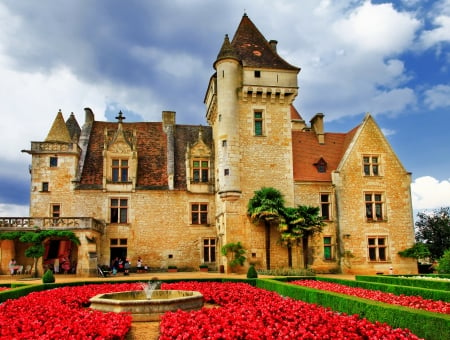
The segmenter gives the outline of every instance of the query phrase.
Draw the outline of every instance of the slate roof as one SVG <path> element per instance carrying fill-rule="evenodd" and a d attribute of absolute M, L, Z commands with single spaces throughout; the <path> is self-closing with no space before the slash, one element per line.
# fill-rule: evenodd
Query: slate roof
<path fill-rule="evenodd" d="M 356 127 L 347 133 L 325 133 L 325 144 L 320 144 L 314 131 L 292 130 L 293 161 L 293 167 L 294 181 L 331 181 L 331 172 L 336 170 L 342 158 L 358 128 Z M 327 166 L 326 172 L 320 173 L 315 165 L 321 158 L 326 162 Z"/>
<path fill-rule="evenodd" d="M 220 52 L 216 61 L 225 57 L 232 58 L 236 58 L 241 61 L 242 65 L 245 67 L 251 67 L 290 70 L 298 71 L 301 69 L 288 63 L 278 55 L 258 29 L 248 17 L 245 13 L 230 44 L 229 45 L 228 36 L 226 36 Z"/>

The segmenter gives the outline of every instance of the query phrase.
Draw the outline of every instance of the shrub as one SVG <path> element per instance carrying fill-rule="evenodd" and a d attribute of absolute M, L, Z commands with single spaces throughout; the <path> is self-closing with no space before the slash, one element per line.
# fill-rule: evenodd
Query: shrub
<path fill-rule="evenodd" d="M 258 276 L 257 272 L 254 266 L 255 265 L 250 265 L 250 266 L 247 273 L 247 278 L 257 278 Z"/>
<path fill-rule="evenodd" d="M 449 249 L 445 251 L 443 255 L 439 260 L 439 264 L 438 265 L 437 270 L 439 274 L 450 274 L 450 249 Z"/>
<path fill-rule="evenodd" d="M 53 283 L 55 282 L 55 278 L 52 271 L 51 270 L 47 270 L 43 276 L 42 279 L 43 283 Z"/>

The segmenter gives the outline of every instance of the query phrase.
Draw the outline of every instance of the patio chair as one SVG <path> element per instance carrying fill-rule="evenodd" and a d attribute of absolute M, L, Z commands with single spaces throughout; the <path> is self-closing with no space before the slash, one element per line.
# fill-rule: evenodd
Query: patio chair
<path fill-rule="evenodd" d="M 31 276 L 32 266 L 28 264 L 25 268 L 24 270 L 24 274 L 30 274 Z"/>

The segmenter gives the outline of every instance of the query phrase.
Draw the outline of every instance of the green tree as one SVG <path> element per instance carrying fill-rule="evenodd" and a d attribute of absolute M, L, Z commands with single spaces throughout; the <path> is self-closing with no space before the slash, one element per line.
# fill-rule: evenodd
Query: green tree
<path fill-rule="evenodd" d="M 248 205 L 247 213 L 251 220 L 255 224 L 264 224 L 265 228 L 266 262 L 267 269 L 270 269 L 270 242 L 271 244 L 270 235 L 272 226 L 278 226 L 283 217 L 282 212 L 284 208 L 284 198 L 280 191 L 271 187 L 264 187 L 259 190 L 254 192 L 254 196 L 249 200 Z"/>
<path fill-rule="evenodd" d="M 420 242 L 413 244 L 413 247 L 398 252 L 399 256 L 405 257 L 414 258 L 418 260 L 421 259 L 425 259 L 430 257 L 430 252 L 426 244 Z"/>
<path fill-rule="evenodd" d="M 240 242 L 236 242 L 238 243 L 228 243 L 223 246 L 222 245 L 221 251 L 222 255 L 226 256 L 230 251 L 232 254 L 232 258 L 230 262 L 230 267 L 234 267 L 238 265 L 243 265 L 246 259 L 245 255 L 246 251 Z"/>
<path fill-rule="evenodd" d="M 416 242 L 425 244 L 428 248 L 430 252 L 430 256 L 432 260 L 436 260 L 442 257 L 446 249 L 450 249 L 450 207 L 441 207 L 443 208 L 437 209 L 430 213 L 420 212 L 417 215 L 419 219 L 415 224 L 416 226 Z"/>
<path fill-rule="evenodd" d="M 309 254 L 309 239 L 313 234 L 321 232 L 325 224 L 320 214 L 320 208 L 318 207 L 300 205 L 296 208 L 285 208 L 284 210 L 285 222 L 287 226 L 281 233 L 281 241 L 288 246 L 288 257 L 289 266 L 292 267 L 292 245 L 301 241 L 303 250 L 304 258 L 303 268 L 307 268 L 309 260 L 308 256 Z"/>
<path fill-rule="evenodd" d="M 450 274 L 450 249 L 449 249 L 445 251 L 443 255 L 439 260 L 438 267 L 437 265 L 437 270 L 439 274 Z"/>
<path fill-rule="evenodd" d="M 71 231 L 45 230 L 36 229 L 35 231 L 20 231 L 8 232 L 0 233 L 0 240 L 18 240 L 21 242 L 31 244 L 25 251 L 25 256 L 28 257 L 33 258 L 34 262 L 34 276 L 37 277 L 37 265 L 39 258 L 43 256 L 45 251 L 44 241 L 50 238 L 59 239 L 67 239 L 80 246 L 80 241 L 78 237 Z"/>

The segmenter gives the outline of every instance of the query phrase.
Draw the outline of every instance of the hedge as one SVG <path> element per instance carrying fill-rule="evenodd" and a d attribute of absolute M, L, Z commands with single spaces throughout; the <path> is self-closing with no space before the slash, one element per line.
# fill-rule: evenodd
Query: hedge
<path fill-rule="evenodd" d="M 345 313 L 351 315 L 356 314 L 373 322 L 377 321 L 388 324 L 394 328 L 408 328 L 415 334 L 420 337 L 430 340 L 450 339 L 450 315 L 435 313 L 399 306 L 384 303 L 316 289 L 294 285 L 269 279 L 258 279 L 257 283 L 257 287 L 268 290 L 277 292 L 281 295 L 331 308 L 332 310 Z"/>
<path fill-rule="evenodd" d="M 439 290 L 399 285 L 364 281 L 359 281 L 342 279 L 334 278 L 318 277 L 317 280 L 319 281 L 332 282 L 352 287 L 356 287 L 373 290 L 378 290 L 384 292 L 391 293 L 397 295 L 420 296 L 426 299 L 435 300 L 435 301 L 442 300 L 440 301 L 450 302 L 450 291 Z"/>
<path fill-rule="evenodd" d="M 391 284 L 405 286 L 417 287 L 437 290 L 450 291 L 450 281 L 443 281 L 428 279 L 411 278 L 396 276 L 386 276 L 380 275 L 374 276 L 356 275 L 355 278 L 358 281 L 375 282 Z"/>

